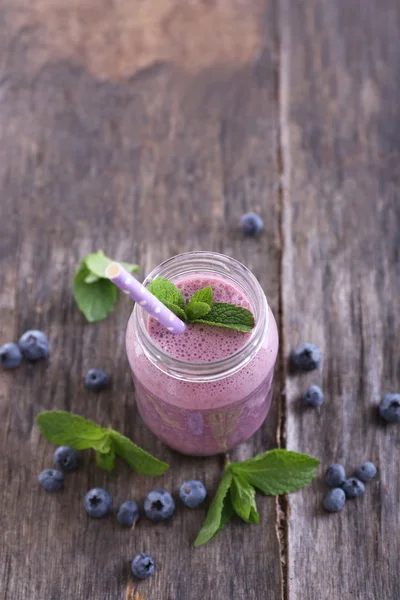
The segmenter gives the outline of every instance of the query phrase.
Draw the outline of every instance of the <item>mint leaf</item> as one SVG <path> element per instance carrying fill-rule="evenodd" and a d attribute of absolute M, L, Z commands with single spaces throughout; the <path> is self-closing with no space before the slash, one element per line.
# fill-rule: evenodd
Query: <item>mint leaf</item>
<path fill-rule="evenodd" d="M 88 284 L 90 284 L 95 282 L 99 280 L 99 277 L 95 275 L 94 274 L 89 272 L 89 274 L 84 278 L 84 282 Z"/>
<path fill-rule="evenodd" d="M 171 304 L 176 305 L 183 310 L 185 309 L 185 300 L 182 293 L 173 283 L 166 279 L 159 277 L 151 282 L 148 287 L 148 290 L 159 299 L 162 303 L 166 304 L 167 302 Z"/>
<path fill-rule="evenodd" d="M 110 433 L 112 439 L 115 452 L 122 458 L 135 470 L 140 473 L 147 475 L 160 475 L 165 472 L 169 465 L 166 463 L 159 460 L 136 445 L 128 438 L 120 434 L 116 430 L 111 430 Z"/>
<path fill-rule="evenodd" d="M 205 302 L 190 302 L 186 308 L 186 314 L 189 321 L 194 321 L 203 317 L 209 313 L 211 309 L 209 305 Z"/>
<path fill-rule="evenodd" d="M 229 511 L 228 504 L 224 511 L 226 497 L 232 481 L 232 473 L 230 469 L 226 469 L 215 496 L 211 504 L 205 521 L 194 543 L 195 546 L 197 547 L 207 542 L 219 532 L 221 527 L 222 519 L 224 516 L 224 522 L 227 522 Z"/>
<path fill-rule="evenodd" d="M 194 322 L 199 323 L 212 325 L 220 327 L 228 328 L 243 332 L 250 332 L 254 326 L 254 318 L 252 314 L 249 310 L 242 307 L 226 303 L 213 303 L 210 312 L 201 318 L 195 320 Z"/>
<path fill-rule="evenodd" d="M 317 459 L 304 454 L 294 452 L 283 449 L 277 449 L 265 452 L 249 460 L 239 463 L 231 463 L 231 468 L 234 474 L 239 476 L 250 484 L 258 489 L 266 495 L 278 495 L 293 492 L 303 487 L 312 481 L 316 473 L 319 463 Z"/>
<path fill-rule="evenodd" d="M 253 523 L 258 524 L 259 520 L 259 517 L 255 501 L 255 488 L 240 476 L 235 474 L 234 473 L 230 490 L 230 496 L 233 508 L 238 515 L 245 521 L 248 523 Z"/>
<path fill-rule="evenodd" d="M 182 320 L 186 322 L 187 318 L 185 311 L 177 305 L 169 302 L 164 302 L 165 306 L 170 310 L 178 317 Z"/>
<path fill-rule="evenodd" d="M 212 539 L 217 536 L 220 531 L 226 526 L 232 517 L 235 513 L 232 504 L 229 492 L 225 497 L 221 513 L 221 517 L 220 524 L 218 528 L 215 532 L 210 539 Z"/>
<path fill-rule="evenodd" d="M 110 472 L 113 470 L 115 462 L 115 452 L 112 448 L 106 453 L 98 451 L 96 453 L 96 464 L 105 471 Z"/>
<path fill-rule="evenodd" d="M 84 314 L 86 318 L 90 323 L 104 319 L 112 310 L 117 300 L 117 288 L 112 282 L 106 279 L 100 279 L 89 284 L 85 280 L 91 274 L 83 261 L 75 274 L 73 285 L 73 293 L 79 308 Z"/>
<path fill-rule="evenodd" d="M 107 267 L 113 260 L 105 255 L 101 250 L 96 253 L 91 253 L 83 260 L 90 273 L 98 278 L 106 278 L 105 271 Z M 120 263 L 125 269 L 131 273 L 138 271 L 139 269 L 138 265 L 128 263 L 120 262 Z"/>
<path fill-rule="evenodd" d="M 189 301 L 188 305 L 189 307 L 192 303 L 199 302 L 203 302 L 207 304 L 211 307 L 213 300 L 213 294 L 211 286 L 209 285 L 199 290 L 192 295 Z"/>
<path fill-rule="evenodd" d="M 36 416 L 36 422 L 40 431 L 45 438 L 52 443 L 58 445 L 67 445 L 79 450 L 90 448 L 98 450 L 104 447 L 104 443 L 108 436 L 107 430 L 88 420 L 78 415 L 63 411 L 45 411 Z"/>
<path fill-rule="evenodd" d="M 210 312 L 212 303 L 213 295 L 211 286 L 207 286 L 194 293 L 187 304 L 186 310 L 186 314 L 189 321 L 194 321 L 203 317 Z"/>

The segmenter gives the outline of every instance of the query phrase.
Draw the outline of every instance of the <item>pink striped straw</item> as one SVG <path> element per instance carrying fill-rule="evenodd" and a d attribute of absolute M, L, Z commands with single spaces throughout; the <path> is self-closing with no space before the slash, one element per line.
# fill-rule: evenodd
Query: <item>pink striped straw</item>
<path fill-rule="evenodd" d="M 112 262 L 107 267 L 105 273 L 106 277 L 112 281 L 116 286 L 141 306 L 152 316 L 160 322 L 166 329 L 172 333 L 177 334 L 183 333 L 186 328 L 185 323 L 180 319 L 162 303 L 130 274 L 123 266 L 116 262 Z"/>

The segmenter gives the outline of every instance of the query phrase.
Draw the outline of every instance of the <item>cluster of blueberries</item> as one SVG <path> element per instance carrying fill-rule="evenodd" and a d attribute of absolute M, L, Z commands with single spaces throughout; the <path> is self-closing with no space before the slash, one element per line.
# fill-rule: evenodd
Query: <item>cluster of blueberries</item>
<path fill-rule="evenodd" d="M 53 459 L 56 468 L 43 470 L 39 476 L 39 482 L 43 489 L 50 493 L 63 489 L 64 485 L 64 474 L 75 470 L 79 465 L 79 453 L 74 449 L 67 446 L 61 446 L 55 451 Z M 145 516 L 153 521 L 162 521 L 170 518 L 175 510 L 175 503 L 173 497 L 167 490 L 158 489 L 149 492 L 145 498 L 143 508 Z M 111 495 L 105 490 L 101 488 L 94 488 L 87 492 L 84 498 L 84 507 L 88 515 L 94 518 L 103 518 L 111 512 L 113 504 Z M 196 508 L 205 500 L 207 492 L 203 482 L 196 480 L 183 482 L 179 490 L 179 497 L 183 504 L 191 509 Z M 117 513 L 117 519 L 122 526 L 131 527 L 139 520 L 139 504 L 134 501 L 126 501 L 121 504 Z M 132 574 L 141 580 L 150 576 L 154 570 L 154 561 L 148 553 L 141 553 L 134 557 L 132 564 Z"/>
<path fill-rule="evenodd" d="M 296 371 L 310 372 L 320 367 L 322 357 L 321 350 L 313 344 L 309 343 L 303 343 L 296 348 L 292 355 L 292 365 Z M 379 413 L 382 419 L 391 423 L 400 423 L 400 394 L 397 393 L 384 395 L 379 406 Z M 306 406 L 317 407 L 321 406 L 324 398 L 322 390 L 319 386 L 311 385 L 305 392 L 303 396 L 303 401 Z"/>
<path fill-rule="evenodd" d="M 0 346 L 0 363 L 3 368 L 8 369 L 13 369 L 19 366 L 24 358 L 30 361 L 36 361 L 49 357 L 49 341 L 47 336 L 44 332 L 37 330 L 27 330 L 21 337 L 17 343 L 9 342 Z M 98 392 L 107 388 L 110 384 L 110 377 L 106 372 L 100 369 L 91 369 L 86 373 L 84 381 L 85 386 L 88 390 Z"/>
<path fill-rule="evenodd" d="M 319 368 L 322 358 L 322 352 L 318 347 L 310 343 L 303 343 L 296 348 L 292 355 L 292 365 L 296 371 L 309 372 Z M 320 387 L 316 385 L 311 385 L 305 390 L 303 397 L 304 405 L 312 407 L 319 407 L 323 404 L 324 396 Z"/>
<path fill-rule="evenodd" d="M 23 358 L 32 361 L 36 361 L 45 358 L 49 355 L 49 340 L 45 333 L 37 330 L 27 330 L 21 337 L 17 343 L 8 342 L 0 347 L 0 362 L 3 367 L 7 369 L 12 369 L 18 367 L 21 363 Z"/>
<path fill-rule="evenodd" d="M 363 495 L 365 491 L 365 483 L 371 481 L 375 476 L 377 472 L 375 465 L 371 462 L 367 461 L 357 468 L 355 473 L 355 477 L 346 478 L 345 468 L 339 464 L 333 464 L 328 467 L 325 474 L 325 481 L 328 486 L 332 488 L 326 496 L 323 502 L 324 508 L 330 512 L 340 512 L 344 506 L 346 499 L 359 497 Z"/>

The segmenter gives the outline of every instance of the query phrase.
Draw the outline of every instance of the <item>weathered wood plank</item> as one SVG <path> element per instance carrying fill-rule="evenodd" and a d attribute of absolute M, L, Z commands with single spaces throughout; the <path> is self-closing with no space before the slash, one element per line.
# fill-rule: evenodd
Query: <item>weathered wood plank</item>
<path fill-rule="evenodd" d="M 139 587 L 141 600 L 195 600 L 214 597 L 261 599 L 267 589 L 272 598 L 280 597 L 280 567 L 274 499 L 260 499 L 261 526 L 252 528 L 235 522 L 211 544 L 196 550 L 191 546 L 204 518 L 206 509 L 191 512 L 180 509 L 170 523 L 157 526 L 143 520 L 133 532 L 121 530 L 113 517 L 100 522 L 88 519 L 81 504 L 84 493 L 94 485 L 107 487 L 117 503 L 131 497 L 141 500 L 149 489 L 160 486 L 175 491 L 183 478 L 203 478 L 212 492 L 222 472 L 222 459 L 188 459 L 167 450 L 142 426 L 135 407 L 132 385 L 124 348 L 124 332 L 131 305 L 122 297 L 114 314 L 100 324 L 86 325 L 71 296 L 71 282 L 77 261 L 88 252 L 103 247 L 111 256 L 140 263 L 142 276 L 162 260 L 178 252 L 194 249 L 213 249 L 231 254 L 250 266 L 264 286 L 276 315 L 278 308 L 280 241 L 277 189 L 278 114 L 275 71 L 275 17 L 267 2 L 237 3 L 224 2 L 181 5 L 172 1 L 157 10 L 151 2 L 60 2 L 3 0 L 3 22 L 0 32 L 2 70 L 0 118 L 0 182 L 4 215 L 0 224 L 0 246 L 3 282 L 0 294 L 3 339 L 15 339 L 29 327 L 47 330 L 53 346 L 49 363 L 21 366 L 17 371 L 1 374 L 1 504 L 3 508 L 0 580 L 7 600 L 76 598 L 139 599 L 129 575 L 129 563 L 134 553 L 150 550 L 158 564 L 154 577 Z M 34 415 L 45 408 L 69 409 L 121 430 L 172 465 L 166 476 L 153 481 L 133 474 L 121 464 L 112 476 L 99 471 L 89 455 L 81 471 L 68 477 L 64 493 L 50 497 L 38 489 L 37 472 L 50 465 L 53 448 L 40 438 L 33 424 Z M 236 231 L 237 219 L 245 209 L 261 209 L 267 229 L 259 241 L 243 239 Z M 105 367 L 114 377 L 111 392 L 94 396 L 83 389 L 83 373 L 92 366 Z M 266 425 L 240 453 L 252 454 L 274 444 L 278 413 L 276 400 Z"/>
<path fill-rule="evenodd" d="M 314 0 L 304 3 L 284 0 L 281 12 L 281 102 L 284 182 L 284 239 L 283 286 L 284 346 L 286 354 L 301 341 L 313 341 L 324 351 L 323 369 L 308 375 L 287 379 L 287 447 L 304 449 L 322 459 L 321 473 L 330 462 L 342 462 L 349 471 L 365 460 L 375 461 L 380 475 L 367 486 L 365 497 L 347 504 L 340 515 L 324 515 L 321 505 L 325 489 L 321 479 L 290 499 L 289 544 L 289 598 L 294 599 L 321 600 L 337 598 L 390 599 L 399 597 L 400 579 L 398 567 L 400 514 L 398 508 L 400 481 L 398 428 L 383 425 L 377 418 L 377 405 L 382 394 L 400 389 L 400 368 L 398 342 L 400 332 L 399 303 L 400 290 L 399 267 L 400 204 L 399 199 L 399 110 L 400 76 L 398 56 L 400 13 L 398 4 L 393 0 L 363 2 Z M 326 400 L 321 410 L 304 410 L 299 397 L 310 383 L 322 384 Z"/>

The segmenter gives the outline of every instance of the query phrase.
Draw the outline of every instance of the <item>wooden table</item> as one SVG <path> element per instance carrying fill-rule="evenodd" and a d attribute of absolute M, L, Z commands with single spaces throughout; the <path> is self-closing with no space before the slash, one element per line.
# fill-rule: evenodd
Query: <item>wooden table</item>
<path fill-rule="evenodd" d="M 49 333 L 52 348 L 50 361 L 1 373 L 1 503 L 0 596 L 9 600 L 276 600 L 397 600 L 400 596 L 399 426 L 385 426 L 376 416 L 381 394 L 400 390 L 399 164 L 400 10 L 397 0 L 165 0 L 153 3 L 148 0 L 2 0 L 0 35 L 1 228 L 1 343 L 17 339 L 27 328 L 39 328 Z M 203 478 L 212 494 L 222 472 L 223 458 L 189 459 L 170 451 L 145 429 L 138 415 L 124 347 L 124 330 L 132 304 L 124 296 L 106 322 L 87 324 L 74 303 L 70 287 L 78 260 L 100 247 L 116 258 L 140 263 L 140 278 L 165 258 L 183 251 L 202 249 L 220 251 L 246 262 L 262 283 L 279 325 L 281 343 L 272 410 L 263 428 L 231 457 L 240 459 L 277 445 L 314 455 L 322 460 L 318 478 L 307 488 L 286 498 L 258 498 L 261 521 L 259 527 L 233 522 L 215 540 L 196 550 L 192 545 L 207 510 L 179 510 L 170 523 L 155 525 L 143 519 L 133 532 L 120 529 L 114 518 L 90 521 L 82 507 L 82 495 L 94 485 L 108 488 L 117 503 L 131 497 L 141 499 L 149 489 L 162 486 L 175 491 L 184 478 Z M 38 488 L 37 473 L 52 462 L 53 447 L 40 437 L 33 418 L 41 409 L 68 409 L 118 429 L 172 465 L 165 477 L 153 480 L 135 475 L 121 463 L 114 475 L 101 472 L 88 452 L 82 470 L 69 478 L 63 494 L 48 496 Z M 380 471 L 362 499 L 349 503 L 339 516 L 322 513 L 323 469 L 331 462 L 343 462 L 349 470 L 369 458 Z M 305 377 L 289 376 L 286 358 L 300 341 L 313 341 L 324 350 L 323 368 Z M 158 565 L 154 577 L 138 586 L 130 578 L 130 559 L 143 549 L 152 553 Z M 92 366 L 105 367 L 114 377 L 111 392 L 96 395 L 83 390 L 83 374 Z M 250 209 L 262 213 L 266 230 L 258 240 L 244 238 L 236 228 L 240 215 Z M 326 401 L 320 410 L 303 410 L 300 396 L 309 383 L 322 384 Z"/>

